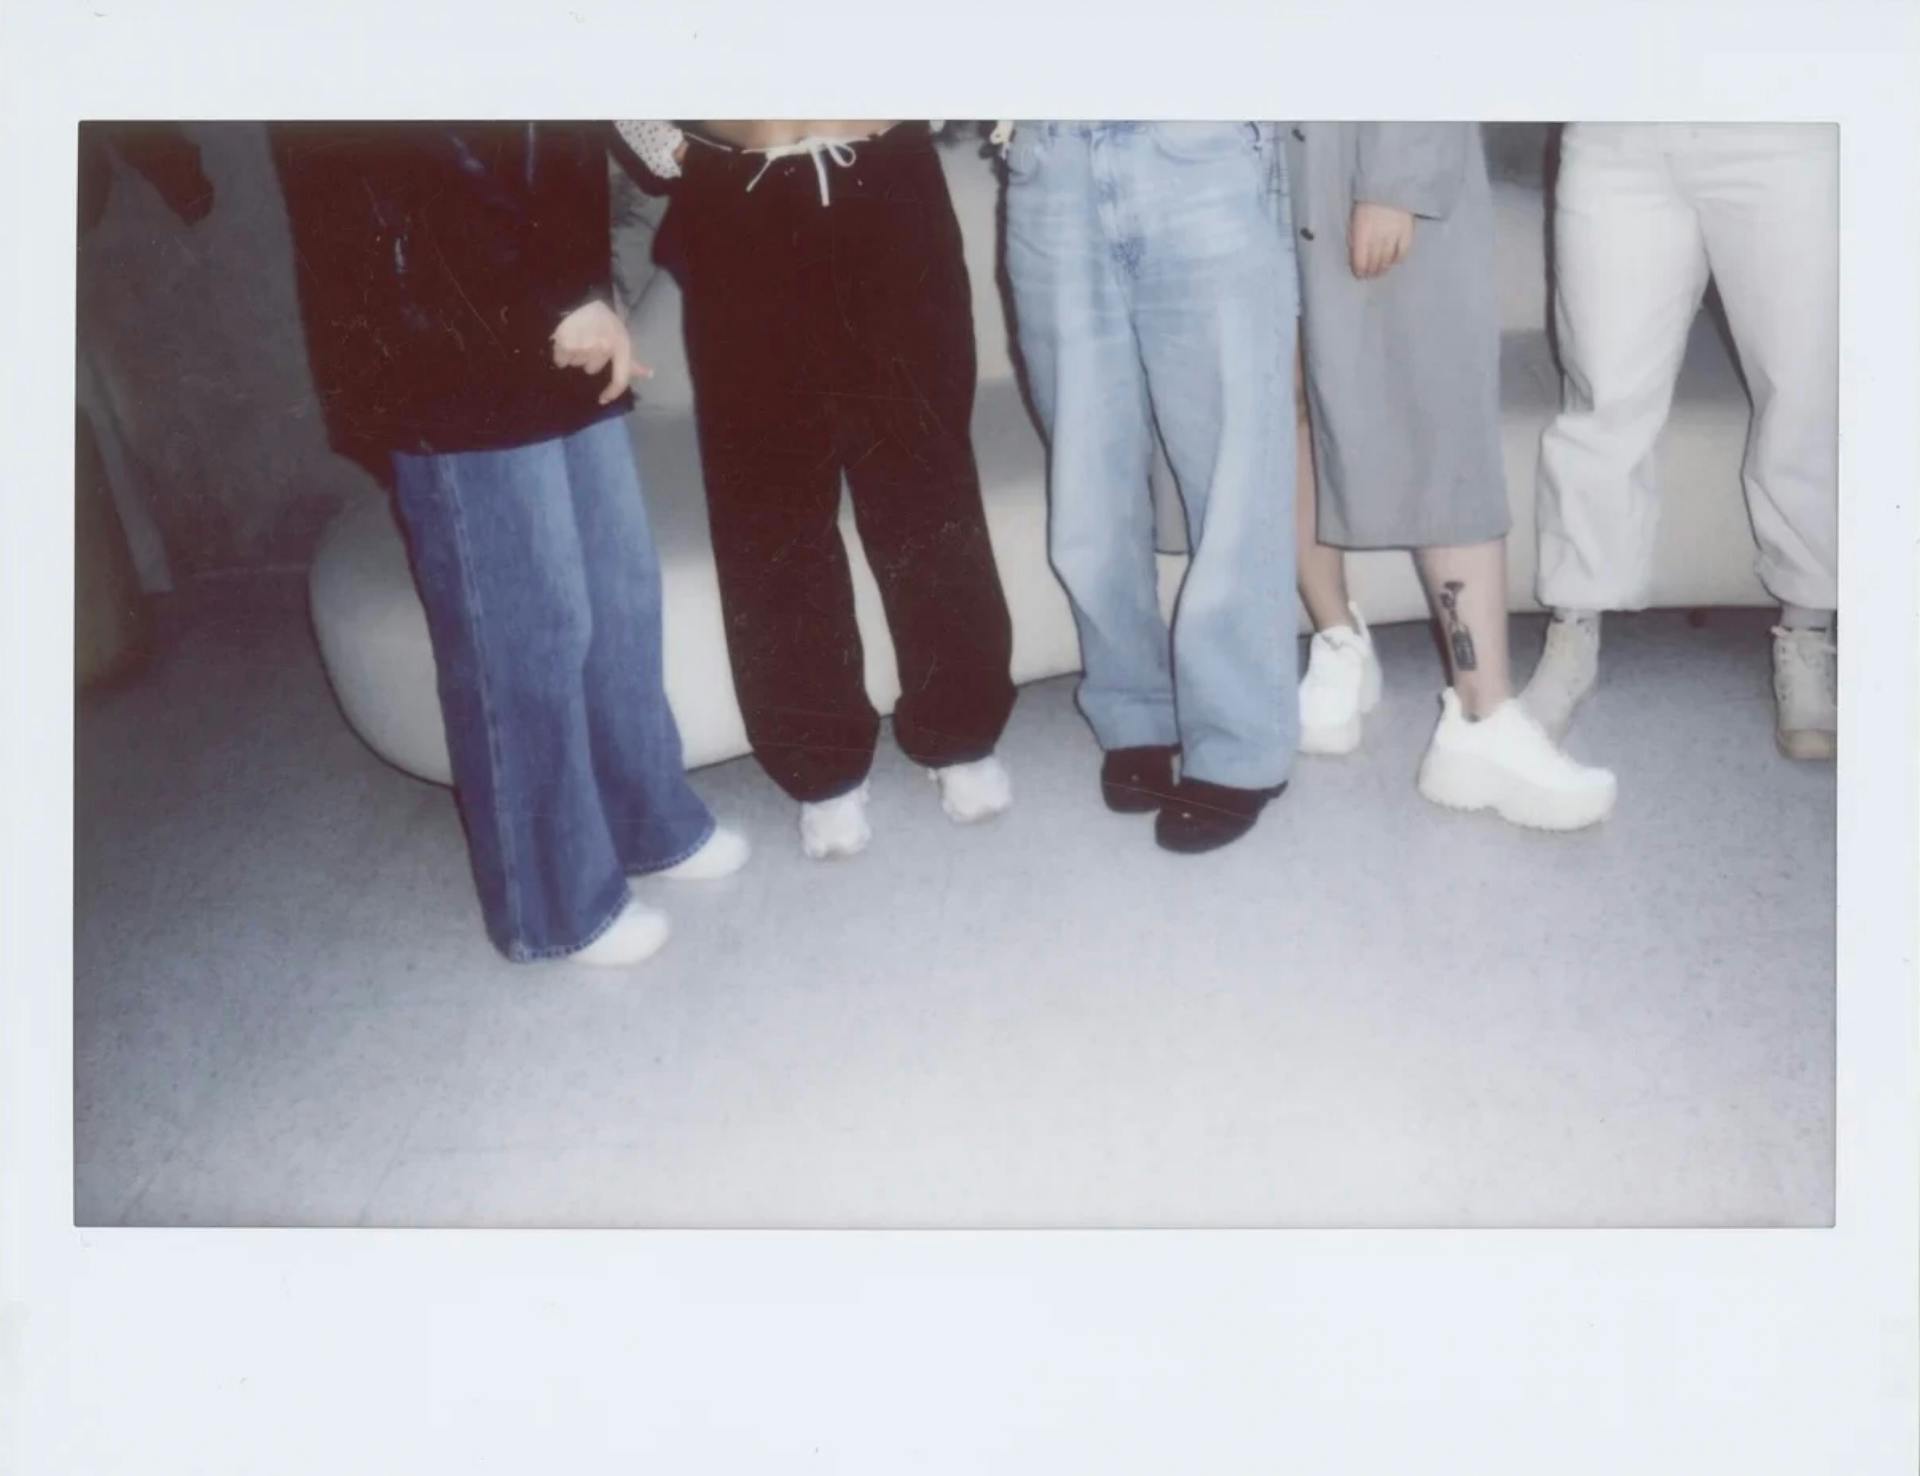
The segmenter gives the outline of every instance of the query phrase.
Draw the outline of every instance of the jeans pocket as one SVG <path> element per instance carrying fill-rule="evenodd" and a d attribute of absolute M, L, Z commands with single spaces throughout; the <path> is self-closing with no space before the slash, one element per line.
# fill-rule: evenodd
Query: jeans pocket
<path fill-rule="evenodd" d="M 1228 122 L 1162 122 L 1151 125 L 1152 136 L 1159 150 L 1172 159 L 1183 162 L 1202 162 L 1247 155 L 1258 151 L 1259 129 L 1251 122 Z"/>

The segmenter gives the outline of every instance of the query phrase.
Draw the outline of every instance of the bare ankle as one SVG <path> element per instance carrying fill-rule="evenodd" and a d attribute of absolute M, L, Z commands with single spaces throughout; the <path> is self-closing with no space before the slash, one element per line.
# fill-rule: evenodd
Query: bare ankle
<path fill-rule="evenodd" d="M 1512 697 L 1509 685 L 1503 682 L 1495 682 L 1480 678 L 1469 681 L 1455 680 L 1453 687 L 1464 715 L 1469 722 L 1478 722 L 1491 715 Z"/>

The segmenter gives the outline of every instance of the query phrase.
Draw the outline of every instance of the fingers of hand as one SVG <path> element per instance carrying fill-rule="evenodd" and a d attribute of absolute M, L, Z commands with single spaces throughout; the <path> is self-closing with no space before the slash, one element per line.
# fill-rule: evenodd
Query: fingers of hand
<path fill-rule="evenodd" d="M 609 381 L 599 397 L 600 404 L 610 403 L 628 390 L 635 379 L 653 378 L 653 369 L 634 360 L 631 339 L 623 319 L 603 304 L 594 303 L 569 315 L 552 334 L 552 360 L 557 368 L 578 368 L 593 376 L 610 370 Z"/>
<path fill-rule="evenodd" d="M 608 384 L 599 397 L 601 404 L 609 403 L 628 390 L 632 375 L 631 343 L 627 335 L 623 332 L 616 336 L 611 346 L 612 371 Z"/>

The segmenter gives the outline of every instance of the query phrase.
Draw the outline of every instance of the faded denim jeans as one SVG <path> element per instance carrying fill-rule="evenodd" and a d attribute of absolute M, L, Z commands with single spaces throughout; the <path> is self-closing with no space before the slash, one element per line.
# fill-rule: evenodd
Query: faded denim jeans
<path fill-rule="evenodd" d="M 686 780 L 680 736 L 663 689 L 661 581 L 625 417 L 615 416 L 558 439 L 510 449 L 394 457 L 398 501 L 432 638 L 453 773 L 487 932 L 501 952 L 516 962 L 568 954 L 596 939 L 627 904 L 627 877 L 668 867 L 702 846 L 714 830 L 714 817 Z"/>
<path fill-rule="evenodd" d="M 1289 777 L 1297 744 L 1293 369 L 1298 290 L 1281 164 L 1271 125 L 1247 123 L 1020 123 L 1007 154 L 1006 262 L 1013 290 L 1018 341 L 1050 450 L 1050 554 L 1076 616 L 1085 669 L 1078 700 L 1102 748 L 1181 744 L 1185 775 L 1243 789 L 1277 785 Z M 1192 553 L 1170 635 L 1159 609 L 1149 468 L 1157 423 L 1185 507 Z"/>

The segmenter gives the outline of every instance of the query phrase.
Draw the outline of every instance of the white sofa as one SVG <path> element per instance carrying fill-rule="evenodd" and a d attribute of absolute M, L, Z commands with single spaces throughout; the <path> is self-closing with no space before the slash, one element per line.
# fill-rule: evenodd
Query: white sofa
<path fill-rule="evenodd" d="M 708 536 L 676 284 L 660 272 L 632 317 L 638 352 L 656 371 L 631 419 L 661 561 L 666 611 L 665 683 L 693 766 L 735 757 L 749 751 L 731 682 Z M 1077 670 L 1078 644 L 1068 606 L 1046 559 L 1045 451 L 1017 388 L 1006 312 L 997 279 L 998 190 L 996 167 L 975 139 L 941 145 L 973 280 L 980 377 L 974 435 L 993 542 L 1014 621 L 1013 677 L 1022 683 Z M 398 531 L 385 499 L 370 497 L 339 514 L 322 540 L 309 574 L 313 622 L 325 666 L 347 719 L 377 753 L 405 771 L 444 784 L 450 777 L 430 644 Z M 1658 450 L 1667 498 L 1652 602 L 1666 606 L 1760 605 L 1768 600 L 1753 573 L 1753 547 L 1737 475 L 1750 412 L 1736 369 L 1705 314 L 1695 325 L 1671 420 Z M 1509 551 L 1510 608 L 1535 609 L 1533 485 L 1540 433 L 1557 404 L 1560 384 L 1546 338 L 1545 214 L 1538 189 L 1496 184 L 1503 353 L 1504 446 L 1514 519 Z M 1375 624 L 1426 618 L 1426 607 L 1407 555 L 1369 552 L 1349 560 L 1356 601 Z M 851 555 L 870 695 L 880 711 L 890 711 L 900 689 L 877 591 L 844 506 L 840 525 Z M 1178 508 L 1162 466 L 1155 476 L 1165 548 L 1181 548 Z M 1162 597 L 1170 607 L 1185 560 L 1173 550 L 1162 554 Z"/>

